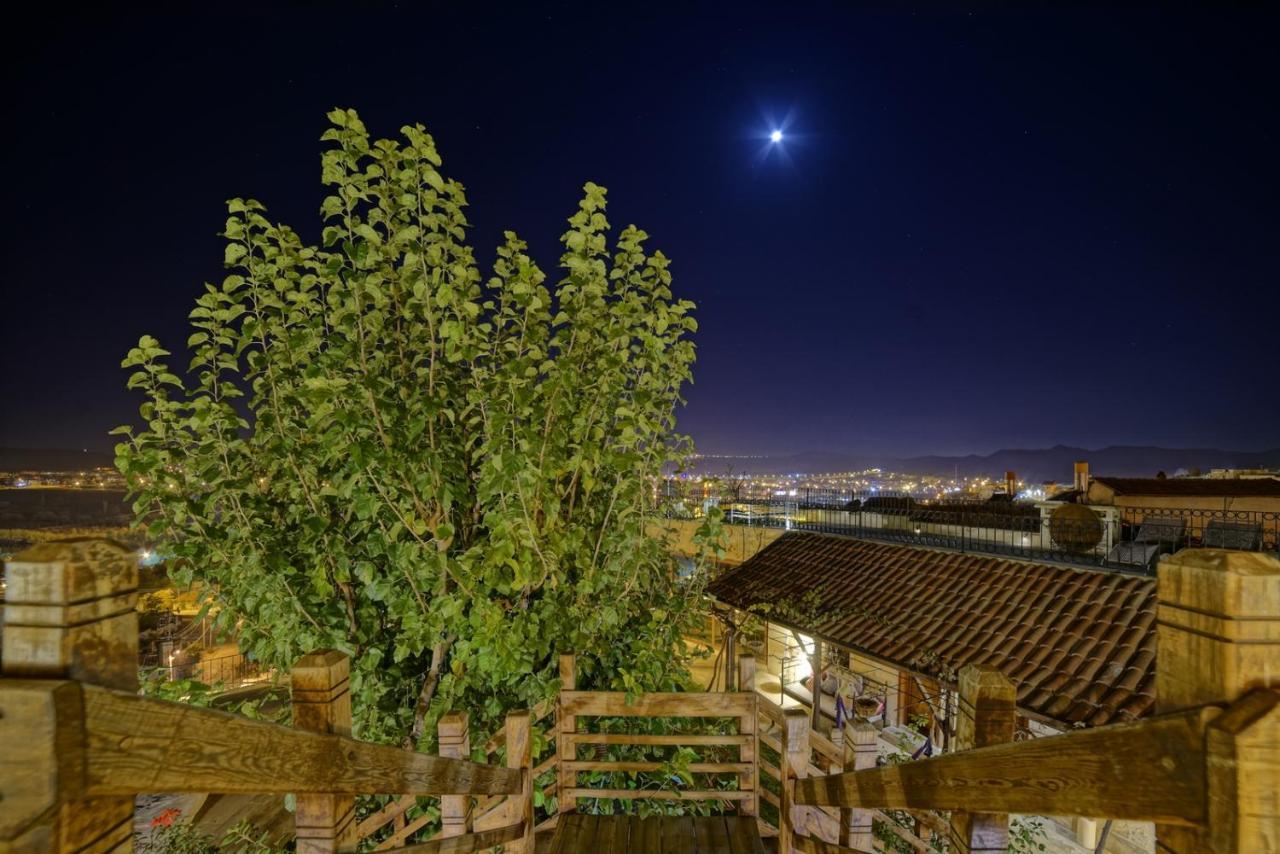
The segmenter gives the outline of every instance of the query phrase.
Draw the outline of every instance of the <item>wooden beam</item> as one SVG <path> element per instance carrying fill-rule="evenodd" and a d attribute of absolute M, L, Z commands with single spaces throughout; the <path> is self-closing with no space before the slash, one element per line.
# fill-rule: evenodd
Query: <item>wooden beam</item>
<path fill-rule="evenodd" d="M 593 798 L 635 800 L 675 800 L 679 801 L 704 800 L 746 801 L 752 799 L 754 795 L 752 791 L 729 790 L 693 790 L 681 789 L 677 790 L 623 789 L 603 789 L 580 787 L 569 790 L 568 795 L 575 798 Z"/>
<path fill-rule="evenodd" d="M 959 711 L 956 734 L 955 749 L 959 752 L 1013 742 L 1016 727 L 1016 689 L 1012 681 L 997 668 L 968 665 L 959 674 Z M 954 810 L 950 814 L 950 850 L 959 854 L 973 854 L 977 852 L 1005 852 L 1009 845 L 1008 814 Z"/>
<path fill-rule="evenodd" d="M 290 672 L 293 727 L 299 730 L 350 737 L 352 716 L 349 686 L 349 661 L 347 655 L 335 650 L 324 650 L 301 657 Z M 354 847 L 358 839 L 353 795 L 297 794 L 294 818 L 298 854 L 329 854 Z"/>
<path fill-rule="evenodd" d="M 156 792 L 390 794 L 435 795 L 458 794 L 514 794 L 523 791 L 520 771 L 421 754 L 335 735 L 306 732 L 209 709 L 198 708 L 86 685 L 82 686 L 86 743 L 86 791 L 92 795 L 114 796 Z"/>
<path fill-rule="evenodd" d="M 522 838 L 523 829 L 519 824 L 475 833 L 464 836 L 449 838 L 439 838 L 423 843 L 386 850 L 395 854 L 471 854 L 471 852 L 486 851 L 501 845 L 507 845 Z"/>
<path fill-rule="evenodd" d="M 977 749 L 899 765 L 798 781 L 795 795 L 796 803 L 882 809 L 933 810 L 964 809 L 981 812 L 1027 813 L 1111 818 L 1190 825 L 1206 820 L 1206 783 L 1204 737 L 1209 722 L 1220 713 L 1218 707 L 1207 707 L 1138 722 Z"/>
<path fill-rule="evenodd" d="M 738 717 L 756 712 L 752 694 L 744 692 L 729 693 L 717 692 L 657 692 L 632 695 L 629 702 L 626 692 L 562 691 L 560 701 L 563 714 L 573 716 L 646 717 Z"/>
<path fill-rule="evenodd" d="M 589 733 L 573 733 L 562 737 L 563 742 L 571 747 L 580 744 L 647 745 L 684 746 L 737 745 L 741 746 L 749 743 L 755 736 L 743 735 L 666 734 Z"/>

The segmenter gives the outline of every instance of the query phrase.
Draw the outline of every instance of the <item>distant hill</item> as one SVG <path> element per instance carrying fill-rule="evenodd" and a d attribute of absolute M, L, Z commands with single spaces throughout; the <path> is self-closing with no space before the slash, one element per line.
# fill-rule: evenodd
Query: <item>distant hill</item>
<path fill-rule="evenodd" d="M 851 471 L 877 467 L 899 472 L 927 474 L 945 474 L 956 472 L 962 476 L 989 475 L 998 477 L 1008 470 L 1015 471 L 1020 479 L 1031 482 L 1054 480 L 1061 482 L 1070 481 L 1075 460 L 1088 460 L 1092 473 L 1116 476 L 1153 476 L 1160 471 L 1172 474 L 1179 469 L 1244 468 L 1280 468 L 1280 448 L 1257 452 L 1214 449 L 1176 449 L 1142 446 L 1109 446 L 1098 450 L 1060 445 L 1044 449 L 1004 449 L 988 455 L 947 456 L 937 455 L 901 458 L 817 452 L 775 457 L 711 457 L 697 460 L 696 471 L 706 474 L 742 473 L 761 474 L 813 473 Z"/>
<path fill-rule="evenodd" d="M 114 455 L 105 452 L 62 449 L 39 449 L 0 447 L 0 471 L 75 471 L 86 470 L 98 467 L 114 467 Z"/>

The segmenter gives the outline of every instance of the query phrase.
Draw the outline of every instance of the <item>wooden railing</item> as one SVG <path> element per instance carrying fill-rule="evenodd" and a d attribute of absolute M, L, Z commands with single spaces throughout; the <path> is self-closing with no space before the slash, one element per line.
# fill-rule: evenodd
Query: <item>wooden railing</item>
<path fill-rule="evenodd" d="M 1001 672 L 969 666 L 960 674 L 956 751 L 936 758 L 882 767 L 865 767 L 822 776 L 812 775 L 807 711 L 786 710 L 778 744 L 781 757 L 780 851 L 863 852 L 882 849 L 866 831 L 878 810 L 948 811 L 948 849 L 953 852 L 1005 850 L 1010 812 L 1155 822 L 1159 847 L 1168 853 L 1280 851 L 1280 592 L 1280 561 L 1259 554 L 1193 549 L 1164 560 L 1159 567 L 1157 700 L 1161 714 L 1138 722 L 1073 731 L 1057 736 L 1013 742 L 1016 688 Z M 839 840 L 814 823 L 815 810 L 840 810 Z"/>
<path fill-rule="evenodd" d="M 506 768 L 466 761 L 465 734 L 458 743 L 456 720 L 446 722 L 440 757 L 352 739 L 347 657 L 327 650 L 302 657 L 292 672 L 294 726 L 290 728 L 217 711 L 162 701 L 137 695 L 137 566 L 134 554 L 109 541 L 81 540 L 38 544 L 8 563 L 0 705 L 0 851 L 127 851 L 132 845 L 134 795 L 145 793 L 295 794 L 298 852 L 354 850 L 359 833 L 353 816 L 355 795 L 440 796 L 443 826 L 438 839 L 400 850 L 466 852 L 502 845 L 508 850 L 533 852 L 531 714 L 522 711 L 507 716 L 504 732 Z M 474 798 L 486 805 L 484 828 L 472 821 Z"/>
<path fill-rule="evenodd" d="M 561 813 L 577 811 L 579 799 L 640 800 L 713 800 L 727 803 L 740 815 L 758 815 L 757 694 L 753 691 L 734 693 L 652 693 L 629 696 L 623 692 L 576 690 L 576 658 L 568 653 L 560 658 L 561 687 L 556 706 L 557 729 L 558 807 Z M 581 785 L 578 778 L 581 773 L 628 774 L 661 772 L 668 764 L 650 759 L 631 761 L 580 757 L 580 746 L 608 746 L 736 748 L 737 758 L 690 762 L 685 769 L 691 774 L 736 777 L 736 788 L 601 788 Z M 591 732 L 590 718 L 643 718 L 725 719 L 736 732 L 677 732 L 658 734 L 606 732 Z"/>

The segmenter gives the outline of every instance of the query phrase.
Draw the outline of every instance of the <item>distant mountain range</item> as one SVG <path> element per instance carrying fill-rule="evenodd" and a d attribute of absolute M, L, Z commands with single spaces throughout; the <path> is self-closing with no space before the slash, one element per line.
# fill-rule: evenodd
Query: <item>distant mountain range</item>
<path fill-rule="evenodd" d="M 1031 482 L 1055 481 L 1068 482 L 1072 479 L 1074 461 L 1089 461 L 1091 473 L 1116 476 L 1151 477 L 1162 471 L 1171 475 L 1180 469 L 1243 468 L 1280 468 L 1280 448 L 1263 451 L 1235 451 L 1216 449 L 1176 449 L 1145 446 L 1113 446 L 1091 449 L 1059 445 L 1044 449 L 1003 449 L 988 455 L 947 456 L 937 455 L 900 458 L 881 456 L 812 452 L 787 456 L 765 457 L 705 457 L 697 460 L 696 471 L 706 474 L 740 473 L 759 474 L 816 473 L 854 471 L 875 467 L 904 473 L 941 475 L 955 473 L 968 477 L 979 475 L 1002 476 L 1005 471 L 1015 471 L 1020 479 Z"/>
<path fill-rule="evenodd" d="M 87 470 L 99 467 L 114 467 L 114 455 L 105 452 L 64 449 L 39 449 L 0 447 L 0 471 L 76 471 Z"/>

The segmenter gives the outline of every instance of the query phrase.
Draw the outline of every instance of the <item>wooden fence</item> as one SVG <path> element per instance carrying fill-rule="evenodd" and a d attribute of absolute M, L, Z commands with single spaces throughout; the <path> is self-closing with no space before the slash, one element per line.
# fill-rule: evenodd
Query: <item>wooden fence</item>
<path fill-rule="evenodd" d="M 9 563 L 0 702 L 0 851 L 113 851 L 131 844 L 134 794 L 181 792 L 297 794 L 296 828 L 299 852 L 343 851 L 376 834 L 385 850 L 466 852 L 496 846 L 531 852 L 535 832 L 556 822 L 554 814 L 535 827 L 534 784 L 544 777 L 543 797 L 556 797 L 558 813 L 577 811 L 584 800 L 716 800 L 740 815 L 757 816 L 763 835 L 777 835 L 779 851 L 883 851 L 875 832 L 889 833 L 919 852 L 931 850 L 930 837 L 945 837 L 951 852 L 1002 851 L 1008 844 L 1008 813 L 1155 821 L 1162 850 L 1176 852 L 1280 852 L 1280 561 L 1257 554 L 1208 550 L 1184 551 L 1159 565 L 1158 717 L 1015 743 L 1016 686 L 994 669 L 970 666 L 960 673 L 956 752 L 936 758 L 876 768 L 875 729 L 851 724 L 836 742 L 810 730 L 807 710 L 779 708 L 753 692 L 628 695 L 578 690 L 574 657 L 561 656 L 561 690 L 555 702 L 512 715 L 479 751 L 489 758 L 505 745 L 505 766 L 472 763 L 467 719 L 455 714 L 440 721 L 440 757 L 352 740 L 346 657 L 325 651 L 303 657 L 292 670 L 294 728 L 137 696 L 136 563 L 131 553 L 108 542 L 84 540 L 39 544 Z M 602 788 L 579 775 L 660 773 L 665 761 L 607 759 L 610 745 L 698 747 L 729 755 L 688 765 L 690 773 L 720 775 L 721 785 Z M 590 720 L 639 717 L 722 719 L 707 732 L 636 734 L 590 725 Z M 436 838 L 404 847 L 430 820 L 409 815 L 421 796 L 439 796 L 441 828 Z M 395 795 L 384 809 L 356 824 L 353 798 L 359 794 Z M 548 755 L 535 764 L 533 726 L 543 720 L 556 737 Z M 740 659 L 741 685 L 752 685 L 753 658 Z M 760 814 L 761 803 L 776 809 L 776 827 Z"/>
<path fill-rule="evenodd" d="M 347 658 L 328 650 L 303 657 L 292 671 L 294 727 L 286 727 L 207 709 L 161 701 L 137 695 L 137 566 L 134 554 L 108 541 L 80 540 L 37 544 L 8 563 L 0 705 L 0 851 L 77 852 L 129 850 L 132 844 L 134 795 L 148 793 L 296 794 L 297 851 L 309 854 L 355 849 L 361 827 L 354 822 L 355 795 L 440 796 L 443 826 L 438 839 L 396 850 L 420 852 L 468 852 L 504 845 L 507 851 L 533 851 L 531 716 L 527 711 L 508 715 L 504 729 L 505 768 L 466 761 L 465 721 L 446 720 L 440 757 L 352 740 Z M 484 805 L 483 828 L 472 820 L 474 798 Z"/>
<path fill-rule="evenodd" d="M 780 730 L 780 851 L 857 852 L 880 850 L 866 830 L 878 811 L 948 812 L 948 849 L 953 852 L 1004 851 L 1008 844 L 1008 814 L 1021 813 L 1155 822 L 1161 852 L 1280 852 L 1280 593 L 1280 561 L 1260 554 L 1219 550 L 1185 550 L 1159 564 L 1157 642 L 1159 664 L 1156 689 L 1159 715 L 1136 722 L 1082 730 L 1014 743 L 1015 686 L 997 670 L 970 666 L 961 672 L 957 751 L 940 757 L 878 768 L 855 760 L 854 769 L 823 776 L 811 775 L 807 711 L 786 710 Z M 815 820 L 815 811 L 828 818 L 839 809 L 839 839 Z"/>

